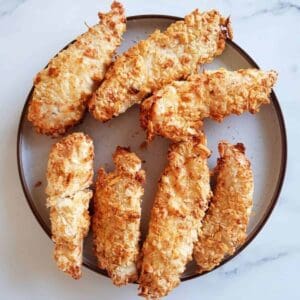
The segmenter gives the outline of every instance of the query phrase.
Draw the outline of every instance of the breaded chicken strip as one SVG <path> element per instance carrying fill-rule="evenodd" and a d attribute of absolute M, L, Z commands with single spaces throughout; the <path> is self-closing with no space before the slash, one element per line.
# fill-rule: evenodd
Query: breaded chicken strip
<path fill-rule="evenodd" d="M 139 289 L 140 295 L 149 298 L 158 298 L 166 295 L 180 283 L 180 276 L 184 271 L 186 264 L 192 259 L 193 245 L 197 239 L 200 231 L 202 218 L 203 218 L 211 195 L 210 186 L 209 170 L 207 164 L 207 159 L 210 154 L 210 152 L 206 146 L 206 139 L 204 137 L 171 145 L 169 150 L 168 157 L 169 162 L 160 179 L 154 205 L 152 209 L 148 235 L 142 249 L 142 253 L 143 257 Z"/>
<path fill-rule="evenodd" d="M 78 123 L 82 118 L 85 111 L 87 100 L 95 89 L 103 79 L 108 66 L 111 62 L 116 49 L 121 44 L 121 38 L 126 26 L 126 21 L 122 5 L 118 2 L 114 2 L 111 7 L 112 10 L 106 14 L 99 13 L 100 23 L 92 27 L 85 33 L 78 37 L 76 41 L 70 45 L 51 60 L 46 68 L 39 73 L 36 78 L 34 84 L 34 89 L 28 112 L 28 120 L 31 121 L 37 132 L 44 134 L 56 136 L 64 133 L 70 127 Z"/>
<path fill-rule="evenodd" d="M 46 191 L 47 197 L 47 205 L 50 209 L 50 216 L 52 231 L 52 238 L 55 244 L 54 257 L 57 263 L 59 269 L 69 274 L 75 279 L 79 279 L 81 274 L 83 238 L 87 235 L 89 229 L 90 221 L 88 210 L 89 202 L 92 197 L 92 192 L 89 188 L 92 183 L 93 175 L 93 167 L 94 149 L 92 140 L 87 136 L 82 133 L 73 133 L 62 139 L 52 147 L 49 157 L 47 171 L 47 186 Z"/>
<path fill-rule="evenodd" d="M 200 273 L 210 270 L 219 265 L 226 256 L 231 255 L 235 252 L 237 248 L 243 244 L 246 238 L 246 231 L 252 206 L 253 190 L 254 186 L 253 179 L 253 175 L 250 164 L 245 155 L 245 149 L 243 144 L 230 145 L 228 142 L 220 142 L 219 147 L 220 157 L 216 169 L 216 185 L 211 203 L 207 213 L 203 221 L 202 231 L 194 248 L 194 257 L 199 267 Z"/>
<path fill-rule="evenodd" d="M 232 34 L 229 19 L 221 16 L 219 12 L 213 10 L 208 12 L 201 13 L 197 9 L 185 17 L 184 20 L 173 23 L 163 32 L 157 30 L 153 33 L 145 40 L 141 41 L 131 48 L 118 58 L 114 64 L 108 71 L 103 82 L 97 91 L 93 95 L 89 104 L 89 108 L 95 118 L 101 121 L 106 121 L 124 112 L 130 107 L 136 103 L 140 103 L 145 97 L 169 82 L 189 76 L 191 73 L 196 72 L 199 65 L 212 61 L 214 57 L 221 54 L 225 47 L 225 42 L 227 38 L 231 38 Z"/>
<path fill-rule="evenodd" d="M 137 280 L 137 262 L 139 251 L 140 228 L 141 212 L 141 199 L 144 193 L 142 185 L 145 180 L 145 172 L 141 168 L 141 161 L 136 155 L 125 148 L 118 147 L 113 155 L 113 159 L 116 167 L 115 171 L 107 174 L 103 169 L 99 169 L 94 200 L 94 214 L 92 218 L 92 224 L 94 239 L 94 244 L 95 254 L 98 260 L 99 267 L 107 270 L 109 275 L 115 285 L 123 285 Z"/>
<path fill-rule="evenodd" d="M 208 117 L 220 122 L 225 117 L 231 114 L 241 114 L 247 111 L 254 113 L 258 112 L 261 105 L 270 103 L 270 96 L 271 90 L 277 79 L 277 73 L 274 71 L 265 72 L 257 69 L 249 69 L 234 71 L 228 71 L 224 69 L 214 71 L 207 71 L 197 75 L 190 76 L 187 81 L 176 81 L 164 87 L 149 98 L 144 101 L 141 108 L 141 124 L 143 128 L 147 130 L 147 138 L 150 142 L 156 135 L 164 136 L 174 141 L 180 141 L 199 135 L 203 119 Z"/>

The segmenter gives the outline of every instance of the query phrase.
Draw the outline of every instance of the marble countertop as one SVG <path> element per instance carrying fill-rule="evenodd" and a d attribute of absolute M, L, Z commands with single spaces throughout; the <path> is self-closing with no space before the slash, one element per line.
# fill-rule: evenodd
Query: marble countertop
<path fill-rule="evenodd" d="M 1 240 L 0 255 L 0 299 L 136 299 L 136 285 L 130 285 L 121 289 L 115 288 L 108 279 L 85 269 L 83 278 L 78 283 L 56 270 L 52 257 L 52 244 L 33 216 L 25 200 L 18 177 L 16 157 L 16 140 L 19 117 L 34 76 L 56 52 L 85 29 L 84 21 L 91 25 L 97 21 L 95 11 L 108 9 L 110 1 L 91 0 L 87 1 L 79 0 L 48 1 L 32 0 L 0 0 L 0 118 L 1 122 L 0 131 L 1 140 L 0 147 L 0 236 Z M 201 10 L 216 8 L 226 15 L 230 15 L 234 28 L 234 41 L 247 51 L 263 69 L 276 69 L 279 73 L 279 79 L 275 89 L 285 117 L 288 136 L 288 167 L 285 181 L 278 204 L 266 225 L 253 242 L 239 255 L 224 266 L 200 278 L 183 283 L 166 299 L 263 299 L 267 300 L 300 299 L 299 285 L 300 255 L 300 202 L 296 196 L 299 189 L 300 162 L 298 153 L 300 145 L 300 4 L 299 0 L 289 1 L 235 1 L 231 0 L 209 1 L 181 1 L 163 0 L 157 1 L 135 0 L 123 0 L 128 15 L 155 13 L 183 16 L 198 6 Z"/>

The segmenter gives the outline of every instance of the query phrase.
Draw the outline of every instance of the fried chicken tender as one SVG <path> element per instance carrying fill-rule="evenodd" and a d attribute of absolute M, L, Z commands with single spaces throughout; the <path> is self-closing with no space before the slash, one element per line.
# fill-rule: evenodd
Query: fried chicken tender
<path fill-rule="evenodd" d="M 216 185 L 211 203 L 207 213 L 203 221 L 202 231 L 194 248 L 194 257 L 199 267 L 200 273 L 210 270 L 219 265 L 225 257 L 234 253 L 238 247 L 244 243 L 247 235 L 246 231 L 252 206 L 253 191 L 254 187 L 252 170 L 249 162 L 245 155 L 245 149 L 243 144 L 232 145 L 226 142 L 220 142 L 219 147 L 220 157 L 216 169 Z"/>
<path fill-rule="evenodd" d="M 220 13 L 214 10 L 202 13 L 196 10 L 185 17 L 184 20 L 173 23 L 163 32 L 156 30 L 145 40 L 141 41 L 117 58 L 114 64 L 108 71 L 102 84 L 93 95 L 89 104 L 89 108 L 94 117 L 99 120 L 104 122 L 124 112 L 133 105 L 140 102 L 149 94 L 174 80 L 185 78 L 192 73 L 197 71 L 197 67 L 202 64 L 212 61 L 214 57 L 221 54 L 225 47 L 225 42 L 227 38 L 232 38 L 232 32 L 229 19 L 221 16 Z"/>
<path fill-rule="evenodd" d="M 81 276 L 82 254 L 83 240 L 89 231 L 90 219 L 88 211 L 89 203 L 93 193 L 89 188 L 92 183 L 93 175 L 93 167 L 94 149 L 92 140 L 87 136 L 82 133 L 73 133 L 62 139 L 52 147 L 49 157 L 47 171 L 47 186 L 46 191 L 47 197 L 47 205 L 50 209 L 50 218 L 52 230 L 52 238 L 55 244 L 54 253 L 54 257 L 57 263 L 59 269 L 69 274 L 75 279 L 79 279 Z"/>
<path fill-rule="evenodd" d="M 140 118 L 142 127 L 147 130 L 147 140 L 151 141 L 155 135 L 166 137 L 174 141 L 181 141 L 197 135 L 201 134 L 202 120 L 205 118 L 211 118 L 220 122 L 225 117 L 231 114 L 235 114 L 239 115 L 247 111 L 254 113 L 258 112 L 261 105 L 270 103 L 270 96 L 271 90 L 277 79 L 277 73 L 274 71 L 265 72 L 257 69 L 249 69 L 234 71 L 230 71 L 223 69 L 215 71 L 206 71 L 200 74 L 190 76 L 187 81 L 177 81 L 165 86 L 151 97 L 145 100 L 141 107 L 141 114 Z"/>
<path fill-rule="evenodd" d="M 186 264 L 192 259 L 193 245 L 197 240 L 200 231 L 202 218 L 204 217 L 211 194 L 210 187 L 210 177 L 207 162 L 210 152 L 206 146 L 206 141 L 204 137 L 197 137 L 195 139 L 171 145 L 169 150 L 168 157 L 169 162 L 160 179 L 154 205 L 152 209 L 148 235 L 142 249 L 142 253 L 143 257 L 141 270 L 139 291 L 141 296 L 154 299 L 159 298 L 166 295 L 180 283 L 180 276 L 184 271 Z"/>
<path fill-rule="evenodd" d="M 136 155 L 125 148 L 118 147 L 113 155 L 113 159 L 116 167 L 115 171 L 107 174 L 103 169 L 99 169 L 94 200 L 94 214 L 92 218 L 92 224 L 95 254 L 100 268 L 107 270 L 110 277 L 115 285 L 123 285 L 137 280 L 137 263 L 139 252 L 140 226 L 141 214 L 141 199 L 144 193 L 143 184 L 145 180 L 145 172 L 141 168 L 141 161 Z"/>
<path fill-rule="evenodd" d="M 120 45 L 122 35 L 126 27 L 126 21 L 122 5 L 118 2 L 114 2 L 111 7 L 111 11 L 106 14 L 99 13 L 100 23 L 92 27 L 85 33 L 78 37 L 76 41 L 70 45 L 51 60 L 46 68 L 38 73 L 34 82 L 34 89 L 29 107 L 28 115 L 28 119 L 33 125 L 38 133 L 55 136 L 62 134 L 70 127 L 78 123 L 83 117 L 86 107 L 86 103 L 91 94 L 103 79 L 106 71 L 111 62 L 116 49 Z"/>

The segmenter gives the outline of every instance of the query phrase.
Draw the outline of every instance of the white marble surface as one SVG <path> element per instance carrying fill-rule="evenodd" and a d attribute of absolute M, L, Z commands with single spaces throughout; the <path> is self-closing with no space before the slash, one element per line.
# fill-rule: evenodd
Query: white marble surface
<path fill-rule="evenodd" d="M 23 0 L 0 0 L 0 137 L 0 173 L 0 299 L 136 299 L 136 286 L 132 285 L 119 289 L 112 286 L 109 280 L 86 269 L 83 278 L 77 282 L 57 271 L 51 257 L 52 244 L 34 218 L 25 200 L 18 178 L 16 159 L 16 139 L 19 117 L 27 94 L 32 84 L 32 79 L 37 71 L 43 67 L 50 57 L 81 32 L 85 30 L 84 19 L 89 24 L 95 23 L 97 10 L 108 9 L 110 1 L 91 0 L 87 1 L 71 0 L 56 1 Z M 234 40 L 252 56 L 263 69 L 273 68 L 279 72 L 279 80 L 275 90 L 280 101 L 286 122 L 288 137 L 289 155 L 288 166 L 285 183 L 277 206 L 267 224 L 251 245 L 237 257 L 223 267 L 205 276 L 182 284 L 166 299 L 264 299 L 269 300 L 300 299 L 299 281 L 300 267 L 300 202 L 298 198 L 300 165 L 298 151 L 300 144 L 300 91 L 300 1 L 229 1 L 167 1 L 129 0 L 124 2 L 127 10 L 127 15 L 152 13 L 182 16 L 198 6 L 202 10 L 217 7 L 222 13 L 231 15 L 235 35 Z"/>

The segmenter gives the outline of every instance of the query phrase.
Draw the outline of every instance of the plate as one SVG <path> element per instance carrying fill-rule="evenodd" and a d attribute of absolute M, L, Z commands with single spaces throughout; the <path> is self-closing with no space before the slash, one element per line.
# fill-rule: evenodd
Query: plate
<path fill-rule="evenodd" d="M 238 249 L 234 255 L 225 259 L 222 264 L 227 262 L 239 253 L 249 244 L 262 228 L 270 215 L 277 201 L 284 178 L 287 156 L 287 146 L 286 135 L 283 117 L 279 104 L 273 91 L 271 105 L 263 106 L 260 112 L 254 115 L 247 113 L 240 116 L 229 116 L 221 124 L 209 120 L 205 120 L 205 130 L 208 140 L 208 146 L 212 151 L 212 155 L 208 162 L 211 169 L 216 165 L 217 153 L 217 145 L 219 141 L 225 139 L 232 143 L 243 142 L 246 147 L 246 152 L 252 163 L 255 185 L 253 210 L 248 228 L 248 237 L 244 245 Z M 158 180 L 166 164 L 166 156 L 169 142 L 165 139 L 157 137 L 145 150 L 140 146 L 145 139 L 145 134 L 139 124 L 139 106 L 134 106 L 125 113 L 110 121 L 103 124 L 95 120 L 87 113 L 82 123 L 68 132 L 81 131 L 91 136 L 95 145 L 95 173 L 100 166 L 104 166 L 107 171 L 113 170 L 112 155 L 117 145 L 128 146 L 142 158 L 145 162 L 143 166 L 146 171 L 147 179 L 142 207 L 142 240 L 144 240 Z M 51 146 L 58 140 L 36 134 L 26 117 L 28 105 L 32 91 L 28 95 L 20 120 L 17 142 L 17 154 L 19 173 L 25 196 L 36 218 L 49 237 L 51 236 L 49 212 L 46 206 L 46 197 L 45 193 L 46 181 L 45 176 L 48 156 Z M 138 41 L 145 38 L 156 29 L 164 30 L 171 23 L 181 18 L 158 15 L 140 15 L 128 18 L 127 27 L 123 42 L 117 53 L 121 53 Z M 229 70 L 258 67 L 256 63 L 235 43 L 228 41 L 226 49 L 223 54 L 215 59 L 212 64 L 201 66 L 202 69 L 215 69 L 223 67 Z M 84 244 L 83 263 L 90 269 L 107 276 L 106 272 L 97 267 L 96 259 L 93 254 L 91 231 Z M 195 272 L 195 264 L 191 261 L 182 276 L 183 281 L 200 275 Z"/>

